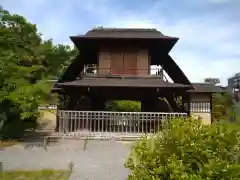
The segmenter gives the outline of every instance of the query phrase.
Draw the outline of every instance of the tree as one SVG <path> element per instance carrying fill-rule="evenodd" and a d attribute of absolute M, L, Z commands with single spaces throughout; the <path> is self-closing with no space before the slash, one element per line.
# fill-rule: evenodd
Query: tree
<path fill-rule="evenodd" d="M 208 77 L 210 78 L 206 78 L 205 77 L 204 82 L 207 83 L 215 85 L 220 83 L 220 79 L 218 78 L 214 78 Z"/>
<path fill-rule="evenodd" d="M 36 25 L 30 23 L 23 17 L 18 15 L 12 14 L 0 7 L 0 38 L 0 63 L 0 122 L 1 127 L 4 122 L 16 121 L 20 119 L 25 120 L 36 120 L 39 114 L 38 111 L 38 104 L 48 99 L 51 85 L 45 81 L 55 76 L 59 76 L 59 71 L 68 65 L 72 57 L 76 55 L 76 49 L 68 46 L 60 45 L 54 45 L 51 40 L 43 40 L 37 30 Z"/>
<path fill-rule="evenodd" d="M 3 9 L 0 9 L 0 20 L 1 18 L 0 27 L 1 38 L 0 41 L 1 44 L 0 49 L 1 56 L 0 63 L 1 70 L 0 79 L 0 102 L 3 103 L 9 101 L 20 108 L 23 111 L 21 115 L 23 119 L 28 116 L 31 116 L 32 112 L 32 107 L 37 105 L 32 101 L 38 99 L 39 94 L 33 94 L 38 88 L 37 80 L 41 80 L 44 70 L 43 66 L 41 66 L 42 57 L 39 53 L 37 48 L 41 42 L 41 38 L 37 31 L 36 26 L 29 23 L 22 17 L 17 15 L 12 15 L 7 11 Z"/>
<path fill-rule="evenodd" d="M 240 121 L 240 104 L 238 100 L 239 99 L 234 96 L 237 96 L 233 93 L 229 91 L 227 91 L 223 93 L 217 93 L 213 94 L 212 103 L 212 115 L 213 121 L 225 120 L 226 121 L 232 120 L 236 121 Z"/>
<path fill-rule="evenodd" d="M 54 78 L 58 77 L 64 72 L 71 62 L 73 58 L 75 58 L 78 52 L 76 48 L 71 48 L 70 46 L 61 44 L 55 45 L 53 44 L 51 39 L 46 41 L 45 41 L 41 44 L 41 48 L 42 54 L 45 58 L 42 60 L 42 64 L 44 68 L 45 74 L 46 74 L 48 78 Z"/>

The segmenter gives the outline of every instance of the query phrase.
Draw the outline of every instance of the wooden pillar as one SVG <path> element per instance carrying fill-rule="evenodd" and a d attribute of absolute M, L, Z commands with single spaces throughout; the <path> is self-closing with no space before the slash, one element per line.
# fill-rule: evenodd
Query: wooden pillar
<path fill-rule="evenodd" d="M 190 106 L 191 98 L 191 94 L 188 92 L 187 92 L 184 97 L 184 103 L 187 104 L 187 113 L 188 117 L 190 117 L 190 113 L 191 111 Z"/>
<path fill-rule="evenodd" d="M 58 112 L 59 108 L 59 105 L 57 105 L 56 116 L 56 123 L 55 132 L 59 132 L 59 122 L 60 120 Z"/>
<path fill-rule="evenodd" d="M 213 117 L 212 108 L 213 110 L 212 102 L 213 94 L 211 92 L 210 97 L 210 111 L 211 119 L 211 123 L 213 123 Z"/>
<path fill-rule="evenodd" d="M 182 100 L 183 105 L 181 106 L 183 106 L 182 109 L 183 107 L 183 112 L 186 112 L 189 117 L 190 115 L 190 103 L 191 99 L 190 94 L 189 92 L 185 92 L 182 96 L 183 99 Z"/>
<path fill-rule="evenodd" d="M 191 93 L 188 93 L 188 115 L 190 118 L 191 112 Z"/>
<path fill-rule="evenodd" d="M 181 107 L 182 112 L 185 112 L 185 107 L 184 106 L 185 98 L 183 94 L 181 97 L 182 101 L 181 104 L 182 102 Z"/>

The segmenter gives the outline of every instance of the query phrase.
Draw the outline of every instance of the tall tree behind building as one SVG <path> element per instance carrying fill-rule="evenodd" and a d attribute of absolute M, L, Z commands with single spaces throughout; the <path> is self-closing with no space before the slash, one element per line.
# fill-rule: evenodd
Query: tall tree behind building
<path fill-rule="evenodd" d="M 206 83 L 215 85 L 220 83 L 220 79 L 218 78 L 214 78 L 208 77 L 210 78 L 205 78 L 204 81 Z"/>

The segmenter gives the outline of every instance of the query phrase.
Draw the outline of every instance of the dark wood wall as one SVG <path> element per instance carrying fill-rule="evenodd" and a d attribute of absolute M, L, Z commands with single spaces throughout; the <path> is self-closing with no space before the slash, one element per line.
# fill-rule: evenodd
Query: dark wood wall
<path fill-rule="evenodd" d="M 132 46 L 126 47 L 118 46 L 116 47 L 104 47 L 100 49 L 99 55 L 98 66 L 101 68 L 109 68 L 111 72 L 111 74 L 131 74 L 133 75 L 141 73 L 140 69 L 145 69 L 147 75 L 149 72 L 150 66 L 149 57 L 147 53 L 144 54 L 140 52 L 144 49 L 130 47 Z M 106 73 L 106 71 L 103 72 Z M 143 56 L 145 55 L 146 57 Z"/>

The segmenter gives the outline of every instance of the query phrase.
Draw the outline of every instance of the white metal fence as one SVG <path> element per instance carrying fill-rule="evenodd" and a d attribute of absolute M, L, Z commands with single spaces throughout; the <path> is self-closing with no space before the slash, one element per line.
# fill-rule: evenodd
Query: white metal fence
<path fill-rule="evenodd" d="M 119 112 L 97 111 L 72 111 L 58 110 L 59 126 L 59 134 L 62 135 L 76 137 L 101 137 L 105 138 L 120 137 L 133 137 L 140 136 L 144 134 L 150 134 L 155 133 L 161 130 L 163 121 L 173 119 L 179 117 L 187 118 L 187 113 L 166 113 L 144 112 Z"/>

